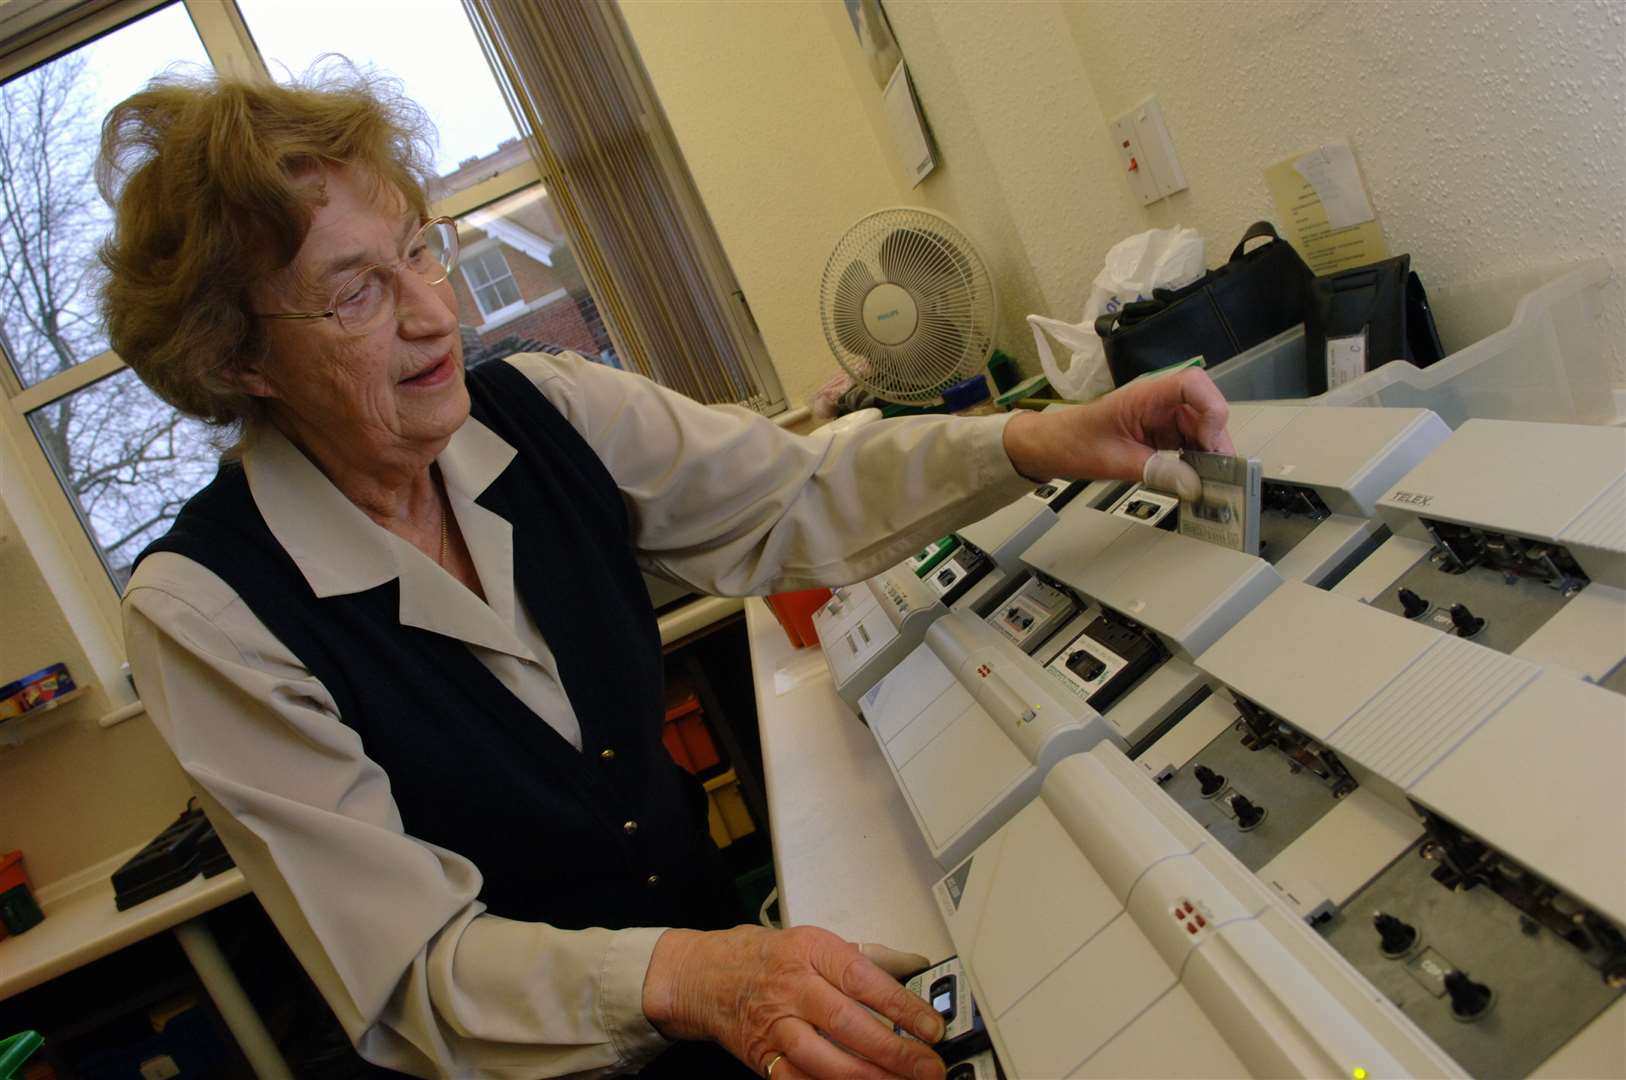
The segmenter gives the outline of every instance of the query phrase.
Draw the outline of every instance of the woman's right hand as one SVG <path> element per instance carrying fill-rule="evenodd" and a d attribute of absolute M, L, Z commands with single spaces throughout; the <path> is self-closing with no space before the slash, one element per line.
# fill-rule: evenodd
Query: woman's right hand
<path fill-rule="evenodd" d="M 775 931 L 751 925 L 723 931 L 668 930 L 657 942 L 643 986 L 645 1016 L 669 1039 L 715 1040 L 760 1075 L 780 1055 L 771 1080 L 802 1080 L 806 1078 L 943 1080 L 944 1065 L 928 1046 L 943 1036 L 943 1019 L 924 1001 L 909 992 L 889 973 L 841 937 L 811 926 Z M 872 1009 L 917 1035 L 922 1042 L 904 1038 L 868 1010 Z M 877 950 L 879 960 L 899 956 L 889 950 Z"/>

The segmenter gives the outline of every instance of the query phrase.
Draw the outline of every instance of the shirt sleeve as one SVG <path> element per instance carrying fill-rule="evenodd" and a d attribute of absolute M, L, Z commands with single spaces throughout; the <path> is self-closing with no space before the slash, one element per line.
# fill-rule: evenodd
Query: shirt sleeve
<path fill-rule="evenodd" d="M 641 561 L 647 569 L 718 595 L 745 595 L 850 583 L 880 573 L 930 541 L 1009 504 L 1034 486 L 1012 467 L 1002 445 L 1008 417 L 919 417 L 884 420 L 832 435 L 797 436 L 743 407 L 705 406 L 643 378 L 565 355 L 521 354 L 506 361 L 527 375 L 588 441 L 614 477 L 627 502 Z"/>
<path fill-rule="evenodd" d="M 642 984 L 660 928 L 567 930 L 488 915 L 477 900 L 482 878 L 467 858 L 406 835 L 384 771 L 365 755 L 358 735 L 339 720 L 333 699 L 220 578 L 190 559 L 164 552 L 143 560 L 124 602 L 125 641 L 146 710 L 169 743 L 239 868 L 365 1058 L 414 1075 L 517 1077 L 612 1074 L 638 1067 L 668 1045 L 641 1014 Z"/>

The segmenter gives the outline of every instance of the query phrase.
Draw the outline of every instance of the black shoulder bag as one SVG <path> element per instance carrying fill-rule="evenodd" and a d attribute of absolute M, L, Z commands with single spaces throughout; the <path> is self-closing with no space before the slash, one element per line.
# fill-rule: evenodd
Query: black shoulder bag
<path fill-rule="evenodd" d="M 1312 309 L 1315 277 L 1291 244 L 1280 238 L 1272 224 L 1261 220 L 1249 228 L 1225 265 L 1210 271 L 1197 281 L 1178 290 L 1155 289 L 1152 298 L 1128 303 L 1121 310 L 1100 316 L 1095 322 L 1115 385 L 1121 386 L 1139 376 L 1201 355 L 1210 369 L 1258 343 L 1306 321 Z M 1270 241 L 1247 251 L 1248 242 L 1267 237 Z"/>

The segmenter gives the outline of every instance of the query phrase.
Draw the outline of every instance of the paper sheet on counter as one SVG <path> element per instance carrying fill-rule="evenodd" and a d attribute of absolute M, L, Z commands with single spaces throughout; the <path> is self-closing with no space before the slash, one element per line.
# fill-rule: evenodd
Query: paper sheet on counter
<path fill-rule="evenodd" d="M 815 645 L 801 648 L 789 655 L 776 666 L 774 673 L 774 691 L 776 696 L 781 696 L 808 682 L 821 677 L 827 677 L 829 669 L 821 649 Z"/>
<path fill-rule="evenodd" d="M 1266 168 L 1265 179 L 1288 239 L 1294 244 L 1314 273 L 1322 276 L 1388 258 L 1388 249 L 1354 156 L 1347 142 L 1336 142 L 1290 156 Z"/>

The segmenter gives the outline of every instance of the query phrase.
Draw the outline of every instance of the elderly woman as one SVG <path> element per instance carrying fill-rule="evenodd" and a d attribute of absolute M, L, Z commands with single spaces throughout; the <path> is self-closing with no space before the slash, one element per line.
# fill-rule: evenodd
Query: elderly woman
<path fill-rule="evenodd" d="M 1148 383 L 1063 413 L 894 420 L 828 438 L 797 438 L 741 408 L 706 408 L 644 380 L 567 356 L 522 355 L 465 372 L 453 288 L 457 232 L 426 209 L 420 114 L 388 90 L 353 76 L 294 88 L 220 80 L 160 80 L 120 105 L 105 124 L 101 180 L 116 210 L 105 299 L 113 346 L 150 387 L 184 413 L 240 429 L 239 449 L 138 562 L 124 604 L 128 651 L 143 700 L 255 892 L 365 1059 L 415 1075 L 506 1076 L 628 1072 L 712 1077 L 736 1069 L 799 1077 L 941 1077 L 939 1017 L 851 944 L 824 930 L 735 926 L 696 784 L 664 754 L 661 647 L 639 568 L 707 592 L 739 595 L 860 580 L 1052 476 L 1137 477 L 1154 446 L 1226 447 L 1224 400 L 1200 372 Z M 901 1039 L 870 1008 L 925 1040 Z"/>

